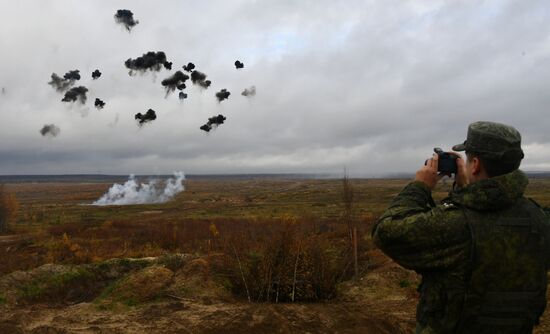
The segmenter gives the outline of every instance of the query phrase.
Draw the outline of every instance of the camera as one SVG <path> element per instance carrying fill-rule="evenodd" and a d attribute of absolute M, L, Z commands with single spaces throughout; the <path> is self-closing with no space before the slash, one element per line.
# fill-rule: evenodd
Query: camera
<path fill-rule="evenodd" d="M 456 156 L 449 153 L 445 152 L 440 148 L 434 148 L 434 152 L 438 154 L 439 159 L 438 164 L 438 172 L 445 173 L 451 173 L 456 174 L 457 172 L 457 161 L 456 163 L 457 158 Z"/>

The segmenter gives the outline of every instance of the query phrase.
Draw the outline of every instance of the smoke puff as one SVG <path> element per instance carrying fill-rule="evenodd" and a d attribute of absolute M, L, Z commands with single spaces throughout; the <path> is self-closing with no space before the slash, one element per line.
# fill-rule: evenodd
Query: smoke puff
<path fill-rule="evenodd" d="M 85 104 L 87 99 L 86 94 L 88 91 L 87 87 L 81 86 L 77 86 L 79 87 L 74 87 L 68 90 L 62 100 L 64 102 L 75 102 L 78 100 L 80 103 Z"/>
<path fill-rule="evenodd" d="M 133 14 L 130 10 L 124 9 L 118 9 L 114 16 L 116 22 L 125 26 L 125 28 L 129 31 L 136 25 L 140 22 L 138 21 L 133 18 Z"/>
<path fill-rule="evenodd" d="M 236 60 L 234 64 L 235 64 L 236 69 L 240 69 L 244 68 L 244 64 L 238 60 Z"/>
<path fill-rule="evenodd" d="M 220 114 L 219 115 L 212 117 L 208 119 L 208 124 L 213 125 L 218 125 L 223 124 L 226 119 L 226 117 Z"/>
<path fill-rule="evenodd" d="M 162 80 L 161 84 L 165 87 L 167 96 L 170 92 L 173 92 L 176 88 L 180 90 L 184 89 L 186 87 L 185 86 L 184 82 L 189 79 L 189 76 L 180 71 L 176 71 L 173 75 L 168 78 Z"/>
<path fill-rule="evenodd" d="M 94 104 L 97 109 L 103 109 L 103 107 L 104 107 L 106 103 L 102 100 L 98 98 L 96 98 Z"/>
<path fill-rule="evenodd" d="M 73 70 L 65 74 L 63 78 L 59 76 L 56 73 L 52 73 L 51 77 L 51 81 L 47 83 L 55 88 L 57 92 L 63 92 L 73 86 L 76 80 L 80 79 L 80 75 L 78 74 L 79 70 L 76 70 L 76 74 L 78 75 L 78 79 L 74 79 L 76 76 Z"/>
<path fill-rule="evenodd" d="M 191 73 L 191 81 L 194 83 L 205 80 L 207 76 L 203 73 L 199 71 L 195 70 Z"/>
<path fill-rule="evenodd" d="M 140 57 L 133 59 L 128 59 L 125 61 L 125 65 L 130 71 L 130 75 L 134 71 L 144 72 L 148 70 L 153 71 L 158 71 L 167 63 L 167 59 L 165 53 L 161 51 L 155 52 L 150 51 L 144 54 Z"/>
<path fill-rule="evenodd" d="M 218 102 L 220 102 L 226 99 L 230 96 L 230 92 L 225 89 L 220 90 L 222 91 L 216 93 L 215 95 L 218 100 Z"/>
<path fill-rule="evenodd" d="M 206 124 L 205 124 L 201 126 L 200 129 L 201 130 L 206 131 L 204 132 L 209 132 L 213 129 L 212 128 L 210 125 Z"/>
<path fill-rule="evenodd" d="M 210 80 L 206 80 L 207 76 L 207 75 L 199 71 L 195 70 L 191 73 L 191 79 L 192 83 L 200 86 L 204 88 L 208 88 L 211 84 L 211 82 Z"/>
<path fill-rule="evenodd" d="M 97 69 L 96 70 L 92 72 L 92 79 L 94 80 L 99 78 L 100 77 L 102 73 Z"/>
<path fill-rule="evenodd" d="M 173 69 L 172 68 L 173 63 L 171 62 L 169 62 L 167 61 L 163 63 L 163 65 L 165 68 L 165 69 L 169 70 Z"/>
<path fill-rule="evenodd" d="M 192 70 L 196 67 L 195 66 L 192 62 L 187 63 L 189 64 L 183 66 L 183 69 L 188 72 L 194 71 Z"/>
<path fill-rule="evenodd" d="M 216 116 L 214 116 L 209 118 L 207 123 L 201 126 L 200 129 L 204 131 L 209 132 L 214 128 L 222 124 L 223 124 L 226 119 L 226 117 L 220 114 Z"/>
<path fill-rule="evenodd" d="M 74 80 L 72 81 L 80 80 L 81 77 L 79 73 L 79 70 L 73 70 L 68 72 L 64 75 L 64 79 L 69 80 Z"/>
<path fill-rule="evenodd" d="M 138 120 L 140 126 L 144 124 L 145 123 L 150 122 L 154 120 L 156 120 L 157 117 L 155 112 L 153 109 L 149 109 L 145 114 L 138 113 L 135 115 L 135 119 Z"/>
<path fill-rule="evenodd" d="M 244 97 L 255 96 L 256 94 L 256 87 L 254 86 L 252 86 L 249 88 L 244 89 L 241 95 L 246 96 Z"/>
<path fill-rule="evenodd" d="M 100 198 L 92 204 L 100 206 L 111 205 L 128 205 L 143 204 L 164 203 L 169 201 L 180 192 L 184 191 L 184 187 L 183 182 L 185 179 L 183 172 L 175 172 L 173 178 L 170 178 L 163 182 L 158 180 L 152 180 L 147 183 L 138 183 L 134 175 L 130 176 L 127 182 L 123 184 L 115 184 Z M 162 189 L 162 183 L 164 183 L 164 187 Z"/>
<path fill-rule="evenodd" d="M 44 125 L 42 129 L 40 131 L 41 135 L 44 136 L 56 137 L 60 132 L 60 128 L 53 124 L 48 124 L 50 125 Z"/>
<path fill-rule="evenodd" d="M 180 92 L 179 95 L 179 99 L 181 100 L 186 99 L 188 95 L 186 93 L 182 92 Z"/>

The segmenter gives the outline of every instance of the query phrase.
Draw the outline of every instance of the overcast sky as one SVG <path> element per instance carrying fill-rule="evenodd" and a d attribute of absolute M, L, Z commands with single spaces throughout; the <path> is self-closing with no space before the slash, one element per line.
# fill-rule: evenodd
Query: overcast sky
<path fill-rule="evenodd" d="M 435 146 L 447 149 L 465 139 L 468 124 L 481 119 L 512 124 L 522 133 L 525 154 L 523 170 L 550 170 L 550 3 L 546 1 L 394 1 L 254 0 L 186 1 L 122 1 L 0 0 L 0 86 L 5 90 L 0 95 L 0 174 L 64 174 L 68 173 L 161 174 L 182 171 L 189 174 L 224 173 L 341 173 L 346 166 L 351 176 L 371 176 L 416 171 Z M 187 85 L 188 99 L 180 103 L 177 92 L 166 97 L 160 82 L 190 60 L 213 81 L 207 90 Z M 76 84 L 88 87 L 88 102 L 84 105 L 61 102 L 63 96 L 47 84 L 53 71 L 60 75 L 78 68 L 83 78 Z M 173 69 L 129 77 L 124 61 L 149 51 L 163 51 L 174 64 Z M 117 9 L 131 9 L 139 23 L 129 33 L 112 18 Z M 198 129 L 209 117 L 224 114 L 227 122 L 208 134 Z M 158 120 L 139 128 L 133 115 L 151 108 L 157 112 Z M 39 131 L 46 124 L 55 124 L 62 130 L 57 137 L 43 137 Z M 224 87 L 232 93 L 228 100 L 218 103 L 214 94 Z M 255 85 L 258 94 L 250 99 L 240 95 L 242 89 Z M 108 103 L 102 111 L 93 107 L 96 96 Z M 92 82 L 91 72 L 98 68 L 104 75 Z M 245 68 L 237 71 L 233 64 L 237 59 L 243 61 Z"/>

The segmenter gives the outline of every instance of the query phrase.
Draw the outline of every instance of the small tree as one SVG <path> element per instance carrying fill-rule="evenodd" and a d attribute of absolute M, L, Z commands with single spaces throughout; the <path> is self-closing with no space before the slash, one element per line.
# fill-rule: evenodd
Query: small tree
<path fill-rule="evenodd" d="M 0 233 L 4 233 L 7 231 L 9 219 L 10 220 L 15 217 L 16 214 L 19 207 L 19 204 L 15 196 L 15 195 L 7 193 L 3 184 L 0 184 Z"/>
<path fill-rule="evenodd" d="M 347 170 L 344 170 L 344 175 L 342 181 L 342 199 L 344 207 L 343 218 L 344 222 L 347 224 L 349 237 L 351 248 L 353 251 L 355 278 L 358 279 L 358 269 L 357 240 L 357 230 L 356 221 L 354 218 L 353 213 L 354 191 L 348 175 Z"/>
<path fill-rule="evenodd" d="M 343 222 L 347 225 L 350 241 L 351 243 L 353 240 L 352 235 L 353 235 L 352 231 L 354 226 L 353 211 L 354 191 L 348 175 L 347 170 L 345 170 L 344 175 L 342 179 L 342 200 L 344 209 L 343 214 Z"/>

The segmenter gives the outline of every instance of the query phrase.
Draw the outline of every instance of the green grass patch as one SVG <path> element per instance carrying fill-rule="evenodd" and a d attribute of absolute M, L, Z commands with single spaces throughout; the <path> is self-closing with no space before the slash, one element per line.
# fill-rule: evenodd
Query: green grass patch
<path fill-rule="evenodd" d="M 399 281 L 399 286 L 403 288 L 407 288 L 412 286 L 412 282 L 406 279 L 404 279 Z"/>
<path fill-rule="evenodd" d="M 64 300 L 71 291 L 86 289 L 96 278 L 94 273 L 85 269 L 77 269 L 66 272 L 42 274 L 30 282 L 22 285 L 19 288 L 18 294 L 21 299 L 28 301 L 41 301 Z M 76 291 L 75 295 L 78 295 L 78 291 Z"/>

